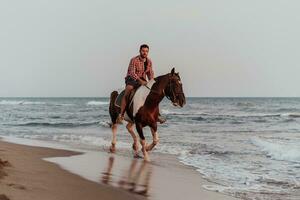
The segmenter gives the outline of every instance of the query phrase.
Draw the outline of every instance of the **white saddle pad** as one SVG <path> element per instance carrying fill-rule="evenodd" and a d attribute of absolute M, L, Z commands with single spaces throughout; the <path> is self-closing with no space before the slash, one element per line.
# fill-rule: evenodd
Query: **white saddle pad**
<path fill-rule="evenodd" d="M 148 80 L 147 86 L 141 86 L 139 87 L 134 95 L 132 102 L 133 104 L 133 116 L 135 116 L 138 111 L 144 104 L 146 99 L 150 92 L 151 91 L 147 88 L 150 88 L 150 90 L 155 82 L 155 80 L 153 79 L 149 81 Z M 125 121 L 127 117 L 128 120 L 129 118 L 126 112 L 125 117 Z"/>

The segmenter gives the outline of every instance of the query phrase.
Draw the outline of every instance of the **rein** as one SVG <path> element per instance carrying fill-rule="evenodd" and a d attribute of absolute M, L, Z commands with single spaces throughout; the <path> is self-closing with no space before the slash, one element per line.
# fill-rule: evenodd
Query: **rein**
<path fill-rule="evenodd" d="M 176 101 L 176 95 L 180 94 L 182 93 L 176 93 L 172 88 L 172 83 L 169 77 L 168 84 L 168 88 L 171 93 L 172 96 L 174 101 L 175 99 Z M 157 91 L 153 90 L 146 85 L 143 85 L 149 90 L 151 90 L 149 91 L 160 95 L 161 94 Z M 164 96 L 166 96 L 168 100 L 169 99 L 171 102 L 172 100 L 171 96 L 170 96 L 165 93 L 165 89 L 163 89 L 163 91 L 162 91 Z"/>
<path fill-rule="evenodd" d="M 155 94 L 160 94 L 160 93 L 154 90 L 153 90 L 146 85 L 144 85 L 146 88 L 150 90 L 150 92 L 157 93 Z M 165 97 L 165 93 L 163 88 L 163 94 Z"/>

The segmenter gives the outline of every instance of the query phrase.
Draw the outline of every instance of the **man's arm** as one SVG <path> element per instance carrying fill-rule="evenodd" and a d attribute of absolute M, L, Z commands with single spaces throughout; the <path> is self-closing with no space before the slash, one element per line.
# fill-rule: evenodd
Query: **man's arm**
<path fill-rule="evenodd" d="M 126 74 L 135 80 L 136 80 L 140 77 L 137 76 L 135 67 L 134 63 L 134 59 L 133 57 L 130 61 L 128 68 L 128 73 Z"/>
<path fill-rule="evenodd" d="M 148 66 L 149 68 L 147 72 L 147 76 L 149 80 L 153 79 L 154 78 L 154 74 L 152 66 L 152 62 L 149 58 L 149 65 Z"/>

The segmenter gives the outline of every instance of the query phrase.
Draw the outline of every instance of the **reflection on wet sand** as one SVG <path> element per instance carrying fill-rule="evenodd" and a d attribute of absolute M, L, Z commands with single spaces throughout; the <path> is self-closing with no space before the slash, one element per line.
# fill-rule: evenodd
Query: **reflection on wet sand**
<path fill-rule="evenodd" d="M 114 177 L 113 173 L 112 173 L 114 162 L 114 158 L 112 155 L 110 158 L 109 156 L 107 167 L 103 173 L 102 171 L 101 183 L 105 184 L 118 187 L 133 193 L 138 194 L 144 196 L 148 196 L 149 185 L 151 176 L 151 170 L 152 172 L 151 166 L 150 164 L 144 161 L 140 161 L 137 159 L 133 159 L 130 165 L 129 167 L 128 165 L 128 170 L 125 170 L 122 176 L 118 177 Z M 114 178 L 118 179 L 120 180 L 113 180 Z"/>

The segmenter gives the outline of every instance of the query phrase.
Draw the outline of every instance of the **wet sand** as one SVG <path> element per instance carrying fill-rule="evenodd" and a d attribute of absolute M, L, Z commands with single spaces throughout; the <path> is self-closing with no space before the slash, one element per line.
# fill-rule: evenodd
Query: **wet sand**
<path fill-rule="evenodd" d="M 130 200 L 135 199 L 144 199 L 142 196 L 134 195 L 126 191 L 104 185 L 101 185 L 84 179 L 77 175 L 69 173 L 58 166 L 52 163 L 42 160 L 45 157 L 68 156 L 79 154 L 75 152 L 69 151 L 52 149 L 48 148 L 34 147 L 9 143 L 0 141 L 0 159 L 10 162 L 10 166 L 1 167 L 0 172 L 6 174 L 0 180 L 0 200 L 4 200 L 8 199 L 13 200 L 84 200 L 82 199 L 97 200 L 102 199 L 109 200 L 126 199 Z"/>
<path fill-rule="evenodd" d="M 203 179 L 200 174 L 190 167 L 187 167 L 177 161 L 174 156 L 154 154 L 151 155 L 152 162 L 148 163 L 140 159 L 134 159 L 128 154 L 123 155 L 103 152 L 88 152 L 84 154 L 70 151 L 39 147 L 34 147 L 4 142 L 0 142 L 0 158 L 7 160 L 11 163 L 12 167 L 5 167 L 6 176 L 0 181 L 0 194 L 3 194 L 12 199 L 32 200 L 37 199 L 62 199 L 66 200 L 71 199 L 120 199 L 124 200 L 129 199 L 139 199 L 162 200 L 174 199 L 203 200 L 233 200 L 235 198 L 212 191 L 205 190 L 202 186 L 211 184 Z"/>
<path fill-rule="evenodd" d="M 67 157 L 61 157 L 46 159 L 48 161 L 56 163 L 65 169 L 75 174 L 77 174 L 89 180 L 100 183 L 123 189 L 142 196 L 146 197 L 151 200 L 187 199 L 190 200 L 231 200 L 235 198 L 212 191 L 205 190 L 202 185 L 212 185 L 201 177 L 201 176 L 194 168 L 185 166 L 177 161 L 174 155 L 173 156 L 162 154 L 151 154 L 152 161 L 150 163 L 145 162 L 141 159 L 132 159 L 129 155 L 125 154 L 119 155 L 102 152 L 89 152 L 84 154 Z"/>

